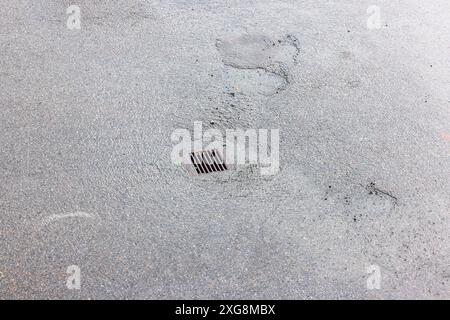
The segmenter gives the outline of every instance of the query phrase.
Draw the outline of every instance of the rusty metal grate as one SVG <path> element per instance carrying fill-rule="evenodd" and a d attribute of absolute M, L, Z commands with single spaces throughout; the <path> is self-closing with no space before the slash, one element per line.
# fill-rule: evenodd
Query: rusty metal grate
<path fill-rule="evenodd" d="M 217 150 L 206 150 L 208 151 L 192 152 L 190 157 L 197 174 L 203 174 L 228 170 L 227 166 L 223 161 L 221 156 Z"/>

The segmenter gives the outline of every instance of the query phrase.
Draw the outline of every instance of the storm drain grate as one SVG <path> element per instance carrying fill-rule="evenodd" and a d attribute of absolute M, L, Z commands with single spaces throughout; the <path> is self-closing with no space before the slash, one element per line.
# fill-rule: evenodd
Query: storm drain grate
<path fill-rule="evenodd" d="M 197 174 L 203 174 L 228 170 L 227 166 L 225 164 L 222 159 L 222 158 L 217 150 L 206 150 L 208 151 L 192 152 L 190 156 L 192 163 L 194 166 Z"/>

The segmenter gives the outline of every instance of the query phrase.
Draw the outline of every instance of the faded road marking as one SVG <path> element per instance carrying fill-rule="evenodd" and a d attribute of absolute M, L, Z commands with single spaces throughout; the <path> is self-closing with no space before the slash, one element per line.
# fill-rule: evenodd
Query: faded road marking
<path fill-rule="evenodd" d="M 72 218 L 84 218 L 93 219 L 98 217 L 97 215 L 89 213 L 79 211 L 77 212 L 68 213 L 62 214 L 57 214 L 51 215 L 47 217 L 42 220 L 41 225 L 45 226 L 55 221 L 58 221 L 63 219 Z"/>

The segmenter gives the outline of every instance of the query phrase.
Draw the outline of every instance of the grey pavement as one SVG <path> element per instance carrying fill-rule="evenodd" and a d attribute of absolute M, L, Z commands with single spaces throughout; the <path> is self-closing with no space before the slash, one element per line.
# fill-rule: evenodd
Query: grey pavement
<path fill-rule="evenodd" d="M 2 0 L 0 10 L 0 299 L 423 299 L 450 299 L 450 2 L 446 0 L 331 0 L 224 0 L 151 0 Z M 263 177 L 250 165 L 218 173 L 194 176 L 171 161 L 171 132 L 182 127 L 192 131 L 194 121 L 203 121 L 205 128 L 280 128 L 280 170 L 278 174 Z M 72 4 L 80 7 L 81 29 L 68 29 L 66 9 Z M 81 289 L 67 288 L 68 266 L 80 267 Z M 366 21 L 373 18 L 372 5 L 379 7 L 381 25 L 370 29 Z M 370 285 L 377 275 L 378 286 Z"/>

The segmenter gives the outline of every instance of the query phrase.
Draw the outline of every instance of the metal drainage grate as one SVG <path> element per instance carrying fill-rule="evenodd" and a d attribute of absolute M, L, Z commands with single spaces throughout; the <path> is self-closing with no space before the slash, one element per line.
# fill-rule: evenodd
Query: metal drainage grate
<path fill-rule="evenodd" d="M 206 150 L 208 151 L 192 152 L 190 157 L 195 169 L 197 174 L 204 174 L 214 172 L 218 172 L 228 170 L 227 166 L 223 161 L 218 151 L 216 150 Z"/>

